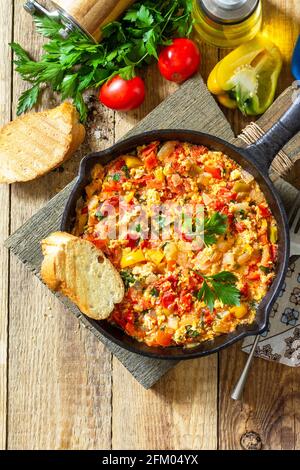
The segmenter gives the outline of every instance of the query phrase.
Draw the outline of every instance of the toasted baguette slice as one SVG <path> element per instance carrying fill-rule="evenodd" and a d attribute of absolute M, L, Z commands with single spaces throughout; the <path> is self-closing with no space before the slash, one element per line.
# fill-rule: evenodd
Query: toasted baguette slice
<path fill-rule="evenodd" d="M 29 113 L 9 123 L 0 129 L 0 183 L 9 183 L 29 181 L 43 175 L 59 166 L 72 155 L 83 141 L 85 137 L 85 128 L 78 120 L 78 114 L 74 106 L 68 102 L 61 105 L 51 110 L 35 113 Z"/>
<path fill-rule="evenodd" d="M 79 308 L 86 315 L 96 320 L 102 320 L 109 317 L 113 310 L 116 303 L 120 303 L 124 296 L 124 286 L 121 277 L 109 260 L 105 257 L 101 251 L 90 242 L 79 238 L 64 232 L 57 232 L 52 234 L 46 239 L 42 241 L 42 250 L 44 257 L 41 270 L 41 275 L 43 280 L 49 288 L 55 291 L 59 291 L 71 299 Z"/>

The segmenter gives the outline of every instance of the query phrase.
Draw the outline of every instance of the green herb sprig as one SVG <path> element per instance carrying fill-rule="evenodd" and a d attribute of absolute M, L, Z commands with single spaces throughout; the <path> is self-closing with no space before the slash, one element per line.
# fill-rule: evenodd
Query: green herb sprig
<path fill-rule="evenodd" d="M 227 216 L 216 211 L 210 218 L 205 218 L 204 223 L 204 242 L 207 246 L 215 244 L 217 241 L 216 235 L 221 235 L 225 233 L 227 228 L 227 220 L 228 220 Z"/>
<path fill-rule="evenodd" d="M 197 292 L 196 296 L 199 301 L 203 300 L 208 307 L 210 311 L 213 311 L 216 299 L 220 301 L 225 305 L 240 305 L 240 292 L 236 286 L 237 278 L 232 272 L 224 271 L 217 274 L 210 276 L 204 276 L 201 272 L 200 274 L 204 280 L 201 289 Z"/>
<path fill-rule="evenodd" d="M 20 97 L 17 110 L 18 115 L 32 108 L 37 102 L 44 88 L 44 84 L 61 94 L 62 99 L 72 98 L 83 122 L 87 117 L 87 108 L 81 93 L 90 88 L 97 88 L 118 73 L 123 79 L 130 79 L 135 76 L 136 69 L 150 62 L 153 58 L 157 59 L 159 47 L 170 43 L 171 38 L 189 36 L 192 29 L 192 0 L 146 0 L 132 5 L 119 21 L 115 21 L 106 25 L 102 32 L 103 40 L 98 44 L 94 44 L 78 32 L 74 30 L 67 39 L 62 39 L 59 33 L 61 29 L 61 24 L 54 20 L 46 17 L 35 17 L 34 21 L 38 32 L 51 41 L 43 46 L 44 52 L 39 61 L 32 60 L 24 49 L 18 43 L 12 43 L 11 47 L 15 54 L 16 71 L 21 75 L 22 79 L 30 83 L 32 87 L 25 91 Z"/>

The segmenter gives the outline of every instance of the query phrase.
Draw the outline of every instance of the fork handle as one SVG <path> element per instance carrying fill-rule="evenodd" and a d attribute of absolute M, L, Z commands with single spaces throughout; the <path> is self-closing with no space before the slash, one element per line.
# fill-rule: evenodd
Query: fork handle
<path fill-rule="evenodd" d="M 257 345 L 261 336 L 257 335 L 253 344 L 249 355 L 246 363 L 239 379 L 235 386 L 235 387 L 230 397 L 234 400 L 240 400 L 248 377 L 249 372 L 252 362 Z"/>

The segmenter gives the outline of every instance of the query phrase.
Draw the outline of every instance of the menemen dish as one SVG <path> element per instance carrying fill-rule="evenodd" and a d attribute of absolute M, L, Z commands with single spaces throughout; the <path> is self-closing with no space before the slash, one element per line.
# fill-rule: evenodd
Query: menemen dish
<path fill-rule="evenodd" d="M 255 320 L 256 308 L 268 290 L 274 277 L 277 257 L 277 225 L 263 193 L 254 178 L 233 160 L 221 152 L 211 150 L 203 146 L 180 141 L 156 142 L 135 148 L 130 154 L 122 155 L 104 168 L 98 162 L 93 169 L 91 183 L 86 187 L 84 197 L 78 205 L 76 221 L 73 234 L 89 240 L 102 250 L 121 274 L 126 290 L 123 301 L 115 307 L 108 321 L 124 330 L 128 335 L 150 346 L 177 346 L 192 347 L 203 341 L 234 331 L 238 325 L 251 323 Z"/>

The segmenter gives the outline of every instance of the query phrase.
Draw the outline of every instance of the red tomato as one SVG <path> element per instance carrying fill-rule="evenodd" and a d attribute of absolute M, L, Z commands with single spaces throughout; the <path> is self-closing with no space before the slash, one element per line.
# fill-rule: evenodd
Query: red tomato
<path fill-rule="evenodd" d="M 119 191 L 121 189 L 121 185 L 120 182 L 111 180 L 113 181 L 105 182 L 103 191 L 110 192 Z"/>
<path fill-rule="evenodd" d="M 135 77 L 130 80 L 125 80 L 118 75 L 110 80 L 101 87 L 99 98 L 100 102 L 109 108 L 120 111 L 128 111 L 137 108 L 143 103 L 145 96 L 145 86 L 143 80 L 139 77 Z"/>
<path fill-rule="evenodd" d="M 237 199 L 237 193 L 229 190 L 226 188 L 221 188 L 218 192 L 218 196 L 222 197 L 225 200 L 229 202 L 232 201 L 236 201 Z"/>
<path fill-rule="evenodd" d="M 211 174 L 215 179 L 221 179 L 221 170 L 220 168 L 205 166 L 204 168 L 204 172 Z"/>
<path fill-rule="evenodd" d="M 164 308 L 168 308 L 172 305 L 175 300 L 176 297 L 174 293 L 170 292 L 166 292 L 162 297 L 161 299 L 161 303 Z"/>
<path fill-rule="evenodd" d="M 111 168 L 111 170 L 119 171 L 120 170 L 125 166 L 125 160 L 121 159 L 119 159 Z"/>
<path fill-rule="evenodd" d="M 273 244 L 270 246 L 271 252 L 272 261 L 275 262 L 277 259 L 278 253 L 278 249 L 277 245 L 273 245 Z"/>
<path fill-rule="evenodd" d="M 184 38 L 178 38 L 173 40 L 173 43 L 169 46 L 165 47 L 160 54 L 158 64 L 160 72 L 167 80 L 179 83 L 184 81 L 191 76 L 195 74 L 199 67 L 201 59 L 200 53 L 198 47 L 192 40 Z"/>
<path fill-rule="evenodd" d="M 246 282 L 241 289 L 240 291 L 242 296 L 246 298 L 249 296 L 249 286 Z"/>
<path fill-rule="evenodd" d="M 145 159 L 145 168 L 149 171 L 150 171 L 155 168 L 158 164 L 158 161 L 155 153 L 153 152 L 151 152 Z"/>
<path fill-rule="evenodd" d="M 266 233 L 264 233 L 260 235 L 259 238 L 260 243 L 262 243 L 264 245 L 268 244 L 268 237 Z"/>
<path fill-rule="evenodd" d="M 146 239 L 142 241 L 140 245 L 142 249 L 147 248 L 151 248 L 151 246 L 152 246 L 150 241 Z"/>
<path fill-rule="evenodd" d="M 107 246 L 107 240 L 99 239 L 91 239 L 90 241 L 98 248 L 101 250 L 105 249 Z"/>
<path fill-rule="evenodd" d="M 117 196 L 114 196 L 110 197 L 110 198 L 106 200 L 106 203 L 113 206 L 113 207 L 117 207 L 119 204 L 119 197 Z"/>
<path fill-rule="evenodd" d="M 189 293 L 187 293 L 181 292 L 180 297 L 180 305 L 182 308 L 182 310 L 189 311 L 191 310 L 193 304 L 192 295 Z"/>
<path fill-rule="evenodd" d="M 260 214 L 264 217 L 270 217 L 271 215 L 271 213 L 269 209 L 262 204 L 260 204 L 259 207 Z"/>
<path fill-rule="evenodd" d="M 249 280 L 254 281 L 259 281 L 260 279 L 260 274 L 257 272 L 252 272 L 250 273 L 245 277 Z"/>
<path fill-rule="evenodd" d="M 156 337 L 156 341 L 158 345 L 163 346 L 169 346 L 171 343 L 173 334 L 173 330 L 167 328 L 164 330 L 158 330 Z"/>
<path fill-rule="evenodd" d="M 246 228 L 245 224 L 244 224 L 241 222 L 235 222 L 235 228 L 239 233 L 243 232 Z"/>

